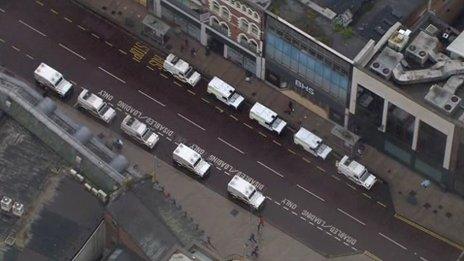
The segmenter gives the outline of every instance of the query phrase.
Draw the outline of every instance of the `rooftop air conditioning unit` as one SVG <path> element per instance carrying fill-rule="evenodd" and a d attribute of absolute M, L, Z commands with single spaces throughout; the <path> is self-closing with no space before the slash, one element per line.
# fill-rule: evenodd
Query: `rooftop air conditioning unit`
<path fill-rule="evenodd" d="M 9 212 L 11 210 L 13 202 L 12 199 L 6 196 L 3 196 L 0 205 L 1 203 L 1 209 L 4 211 Z"/>
<path fill-rule="evenodd" d="M 395 51 L 389 47 L 385 47 L 382 51 L 377 57 L 370 65 L 370 69 L 386 79 L 389 80 L 392 74 L 393 69 L 397 66 L 398 63 L 400 63 L 404 56 L 400 53 Z"/>
<path fill-rule="evenodd" d="M 17 217 L 21 217 L 24 213 L 24 205 L 22 204 L 23 203 L 15 202 L 12 208 L 13 211 L 12 211 L 14 215 L 19 216 Z"/>
<path fill-rule="evenodd" d="M 396 32 L 389 38 L 388 42 L 388 46 L 394 50 L 400 52 L 402 51 L 408 42 L 409 40 L 409 36 L 411 32 L 410 30 L 406 30 L 400 29 L 400 30 Z"/>
<path fill-rule="evenodd" d="M 426 100 L 435 106 L 439 108 L 449 115 L 453 114 L 459 106 L 461 101 L 461 98 L 453 94 L 453 93 L 446 89 L 436 84 L 435 84 L 430 87 L 430 88 L 428 92 L 425 97 Z"/>

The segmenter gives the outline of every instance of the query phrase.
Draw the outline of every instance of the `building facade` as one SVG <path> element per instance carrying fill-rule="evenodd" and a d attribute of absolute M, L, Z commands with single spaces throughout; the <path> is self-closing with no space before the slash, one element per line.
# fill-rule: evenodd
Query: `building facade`
<path fill-rule="evenodd" d="M 307 34 L 276 16 L 270 14 L 267 18 L 267 22 L 265 44 L 265 80 L 280 88 L 288 88 L 293 90 L 323 109 L 327 113 L 327 117 L 341 125 L 345 124 L 345 113 L 348 103 L 350 88 L 350 82 L 352 67 L 350 60 L 338 54 L 329 48 L 327 48 Z"/>

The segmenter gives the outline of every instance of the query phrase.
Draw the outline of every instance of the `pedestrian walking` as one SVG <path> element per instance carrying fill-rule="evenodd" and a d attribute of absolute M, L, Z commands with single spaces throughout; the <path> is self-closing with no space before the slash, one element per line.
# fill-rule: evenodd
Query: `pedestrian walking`
<path fill-rule="evenodd" d="M 255 256 L 257 258 L 258 257 L 258 253 L 259 249 L 258 246 L 255 246 L 255 247 L 251 253 L 251 256 Z"/>
<path fill-rule="evenodd" d="M 264 219 L 261 217 L 259 217 L 258 227 L 258 231 L 259 233 L 264 225 Z"/>
<path fill-rule="evenodd" d="M 196 56 L 196 51 L 193 47 L 191 50 L 191 56 Z"/>
<path fill-rule="evenodd" d="M 249 240 L 250 241 L 255 242 L 253 243 L 257 243 L 257 241 L 256 241 L 254 233 L 251 233 Z"/>

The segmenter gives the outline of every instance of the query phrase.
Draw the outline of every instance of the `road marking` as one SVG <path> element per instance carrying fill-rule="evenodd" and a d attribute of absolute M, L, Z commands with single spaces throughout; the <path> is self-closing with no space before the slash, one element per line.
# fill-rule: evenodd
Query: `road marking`
<path fill-rule="evenodd" d="M 353 216 L 343 210 L 339 208 L 337 208 L 338 211 L 342 213 L 356 221 L 364 226 L 366 225 L 366 224 Z"/>
<path fill-rule="evenodd" d="M 44 6 L 44 4 L 40 1 L 34 1 L 41 6 Z"/>
<path fill-rule="evenodd" d="M 281 146 L 283 145 L 275 140 L 273 140 L 273 144 L 274 143 L 279 146 Z"/>
<path fill-rule="evenodd" d="M 68 81 L 70 82 L 74 85 L 77 85 L 76 82 L 75 82 L 71 80 Z"/>
<path fill-rule="evenodd" d="M 107 41 L 105 41 L 105 45 L 106 44 L 111 47 L 113 47 L 113 44 Z"/>
<path fill-rule="evenodd" d="M 54 10 L 55 9 L 50 9 L 50 11 L 56 15 L 58 14 L 58 11 Z"/>
<path fill-rule="evenodd" d="M 196 95 L 196 93 L 188 89 L 187 90 L 188 92 L 193 95 Z"/>
<path fill-rule="evenodd" d="M 355 251 L 358 251 L 358 249 L 354 247 L 350 247 Z"/>
<path fill-rule="evenodd" d="M 123 110 L 121 108 L 117 107 L 116 108 L 116 109 L 122 112 Z M 76 102 L 76 104 L 77 104 L 77 103 Z"/>
<path fill-rule="evenodd" d="M 266 198 L 272 201 L 272 198 L 268 196 L 265 196 Z"/>
<path fill-rule="evenodd" d="M 1 38 L 0 37 L 0 42 L 5 43 L 5 40 Z"/>
<path fill-rule="evenodd" d="M 296 212 L 292 211 L 290 212 L 296 216 L 298 216 L 298 214 Z"/>
<path fill-rule="evenodd" d="M 125 55 L 127 55 L 127 52 L 123 51 L 125 50 L 119 49 L 118 50 L 119 52 Z"/>
<path fill-rule="evenodd" d="M 357 190 L 354 186 L 350 184 L 345 182 L 346 185 L 352 189 L 356 191 Z"/>
<path fill-rule="evenodd" d="M 305 218 L 300 216 L 300 220 L 301 218 L 304 222 L 305 221 L 307 220 Z"/>
<path fill-rule="evenodd" d="M 454 242 L 430 230 L 406 218 L 396 213 L 395 213 L 394 217 L 425 233 L 429 234 L 429 235 L 446 243 L 462 251 L 464 251 L 464 246 L 460 244 Z"/>
<path fill-rule="evenodd" d="M 220 171 L 222 171 L 222 169 L 216 166 L 216 170 L 217 169 Z"/>
<path fill-rule="evenodd" d="M 37 29 L 28 24 L 21 20 L 18 20 L 19 22 L 27 27 L 32 30 L 44 37 L 48 36 Z"/>
<path fill-rule="evenodd" d="M 317 229 L 321 230 L 322 231 L 324 230 L 320 227 L 317 227 Z"/>
<path fill-rule="evenodd" d="M 196 123 L 186 117 L 179 113 L 177 113 L 178 116 L 189 122 L 200 129 L 204 131 L 205 131 L 205 128 L 202 127 Z"/>
<path fill-rule="evenodd" d="M 262 137 L 267 138 L 267 135 L 259 131 L 259 133 L 258 131 L 259 135 L 264 136 Z"/>
<path fill-rule="evenodd" d="M 146 68 L 148 68 L 150 70 L 154 71 L 156 70 L 147 65 Z"/>
<path fill-rule="evenodd" d="M 317 166 L 317 170 L 318 169 L 323 172 L 325 173 L 327 171 L 319 166 Z"/>
<path fill-rule="evenodd" d="M 20 50 L 20 49 L 13 45 L 10 46 L 16 51 L 19 52 Z"/>
<path fill-rule="evenodd" d="M 263 163 L 259 161 L 257 161 L 257 163 L 264 167 L 275 174 L 281 177 L 282 178 L 284 178 L 284 176 L 278 172 L 269 167 Z"/>
<path fill-rule="evenodd" d="M 238 121 L 238 118 L 233 115 L 228 115 L 236 121 Z"/>
<path fill-rule="evenodd" d="M 302 160 L 310 164 L 312 162 L 310 160 L 304 157 L 302 157 Z"/>
<path fill-rule="evenodd" d="M 253 129 L 253 127 L 246 123 L 243 123 L 244 125 L 251 129 Z"/>
<path fill-rule="evenodd" d="M 91 33 L 91 37 L 92 36 L 97 39 L 101 39 L 99 38 L 101 37 L 93 33 Z"/>
<path fill-rule="evenodd" d="M 223 139 L 219 137 L 218 136 L 218 140 L 219 140 L 224 143 L 230 147 L 234 149 L 240 153 L 244 155 L 245 153 L 241 150 L 231 144 Z"/>
<path fill-rule="evenodd" d="M 364 251 L 364 255 L 365 255 L 376 261 L 382 261 L 382 259 L 381 259 L 372 253 L 366 250 Z"/>
<path fill-rule="evenodd" d="M 5 13 L 5 10 L 4 10 L 0 8 L 0 12 Z"/>
<path fill-rule="evenodd" d="M 71 18 L 66 17 L 63 18 L 70 23 L 74 22 L 70 19 Z"/>
<path fill-rule="evenodd" d="M 377 204 L 378 204 L 385 208 L 388 207 L 386 205 L 378 201 L 377 200 Z"/>
<path fill-rule="evenodd" d="M 126 82 L 120 78 L 109 72 L 101 67 L 98 67 L 100 70 L 106 73 L 119 81 L 125 84 Z"/>
<path fill-rule="evenodd" d="M 373 198 L 369 195 L 365 193 L 362 193 L 362 195 L 370 199 L 371 199 Z"/>
<path fill-rule="evenodd" d="M 85 31 L 86 31 L 86 28 L 80 25 L 77 26 L 77 27 L 82 30 Z"/>
<path fill-rule="evenodd" d="M 326 200 L 312 192 L 298 184 L 297 183 L 297 187 L 301 189 L 307 193 L 311 195 L 324 202 L 326 202 L 324 201 Z"/>
<path fill-rule="evenodd" d="M 172 139 L 168 137 L 166 137 L 166 139 L 172 142 Z"/>
<path fill-rule="evenodd" d="M 211 102 L 205 99 L 205 98 L 201 98 L 202 101 L 209 104 Z"/>
<path fill-rule="evenodd" d="M 280 206 L 281 206 L 281 203 L 280 203 L 276 201 L 274 201 L 274 203 Z"/>
<path fill-rule="evenodd" d="M 165 75 L 166 74 L 160 73 L 161 76 L 167 79 L 169 77 Z"/>
<path fill-rule="evenodd" d="M 337 237 L 334 237 L 336 240 L 341 241 L 341 239 Z"/>
<path fill-rule="evenodd" d="M 289 208 L 288 208 L 284 206 L 283 208 L 288 211 L 289 211 Z"/>
<path fill-rule="evenodd" d="M 334 175 L 332 175 L 330 176 L 338 181 L 340 181 L 342 180 L 338 177 Z"/>
<path fill-rule="evenodd" d="M 391 242 L 395 244 L 401 248 L 405 250 L 407 250 L 407 248 L 394 240 L 387 236 L 379 232 L 378 234 Z"/>
<path fill-rule="evenodd" d="M 163 107 L 166 107 L 166 105 L 152 97 L 140 90 L 138 90 L 139 93 L 143 95 L 147 98 L 157 103 Z"/>
<path fill-rule="evenodd" d="M 420 256 L 419 258 L 423 261 L 429 261 L 427 259 Z M 459 260 L 459 259 L 458 258 L 458 260 Z"/>
<path fill-rule="evenodd" d="M 27 57 L 32 60 L 34 60 L 34 57 L 30 56 L 32 55 L 26 54 L 26 58 Z"/>
<path fill-rule="evenodd" d="M 343 244 L 349 247 L 350 245 L 348 243 L 344 242 L 343 243 Z"/>
<path fill-rule="evenodd" d="M 60 43 L 59 42 L 59 46 L 73 54 L 78 57 L 84 60 L 86 60 L 86 58 L 78 53 L 72 50 L 66 46 Z"/>
<path fill-rule="evenodd" d="M 225 112 L 224 111 L 224 110 L 217 106 L 215 106 L 215 109 L 219 111 L 221 113 Z"/>
<path fill-rule="evenodd" d="M 287 149 L 289 152 L 295 155 L 298 154 L 296 152 L 290 149 Z"/>
<path fill-rule="evenodd" d="M 180 87 L 182 87 L 182 85 L 178 82 L 174 80 L 174 84 Z"/>

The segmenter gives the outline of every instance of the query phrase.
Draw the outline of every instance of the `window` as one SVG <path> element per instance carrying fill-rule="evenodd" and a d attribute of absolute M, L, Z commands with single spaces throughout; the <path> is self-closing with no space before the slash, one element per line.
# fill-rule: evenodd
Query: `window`
<path fill-rule="evenodd" d="M 253 18 L 258 21 L 260 20 L 259 17 L 258 13 L 256 12 L 253 13 Z"/>
<path fill-rule="evenodd" d="M 254 24 L 251 24 L 250 29 L 250 31 L 253 35 L 258 36 L 259 36 L 260 32 L 259 28 Z"/>
<path fill-rule="evenodd" d="M 230 35 L 230 31 L 228 25 L 226 23 L 222 22 L 220 23 L 222 30 L 223 28 L 223 33 L 227 35 L 228 36 Z"/>
<path fill-rule="evenodd" d="M 239 28 L 243 31 L 247 32 L 249 27 L 249 25 L 248 21 L 244 18 L 239 18 Z"/>
<path fill-rule="evenodd" d="M 221 13 L 222 17 L 227 20 L 231 19 L 230 18 L 230 11 L 226 8 L 228 7 L 222 6 L 221 9 L 222 12 Z"/>
<path fill-rule="evenodd" d="M 212 8 L 211 6 L 212 11 L 214 11 L 218 13 L 219 13 L 220 9 L 220 6 L 218 2 L 217 1 L 213 1 L 212 4 Z"/>
<path fill-rule="evenodd" d="M 210 25 L 216 24 L 214 25 L 219 25 L 219 21 L 216 17 L 212 16 L 210 18 Z"/>
<path fill-rule="evenodd" d="M 252 39 L 248 41 L 250 42 L 249 43 L 253 51 L 258 51 L 258 46 L 257 42 Z"/>
<path fill-rule="evenodd" d="M 240 43 L 244 43 L 248 42 L 248 37 L 247 39 L 246 35 L 242 34 L 239 34 L 238 39 L 238 40 Z"/>

